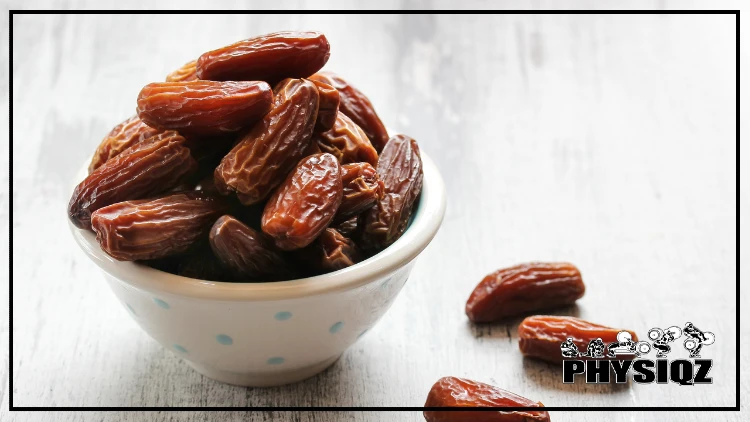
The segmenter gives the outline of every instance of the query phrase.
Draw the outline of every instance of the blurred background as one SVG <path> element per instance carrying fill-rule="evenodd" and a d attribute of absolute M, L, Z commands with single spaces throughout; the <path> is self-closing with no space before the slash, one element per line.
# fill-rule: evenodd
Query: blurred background
<path fill-rule="evenodd" d="M 18 15 L 13 17 L 13 327 L 12 392 L 4 374 L 2 410 L 7 410 L 9 394 L 16 406 L 422 406 L 431 385 L 441 376 L 454 375 L 489 383 L 552 406 L 734 406 L 736 402 L 738 335 L 747 346 L 748 324 L 738 333 L 737 298 L 737 21 L 733 15 L 677 15 L 657 13 L 638 15 L 419 15 Z M 439 167 L 448 191 L 448 211 L 441 231 L 418 261 L 409 282 L 385 317 L 329 370 L 303 383 L 271 389 L 248 389 L 216 383 L 196 373 L 142 332 L 117 302 L 96 267 L 74 246 L 64 211 L 78 173 L 109 129 L 134 113 L 138 91 L 206 51 L 243 39 L 277 30 L 317 30 L 325 33 L 332 47 L 327 69 L 337 72 L 368 95 L 387 127 L 414 137 Z M 581 269 L 588 291 L 576 306 L 554 312 L 636 331 L 644 339 L 649 328 L 682 325 L 687 321 L 716 334 L 717 342 L 704 348 L 704 357 L 714 359 L 713 386 L 561 384 L 561 368 L 521 357 L 517 344 L 517 321 L 474 327 L 464 315 L 464 302 L 481 278 L 498 268 L 532 260 L 571 261 Z M 304 414 L 292 416 L 269 412 L 264 414 L 226 413 L 222 420 L 264 420 L 286 415 L 293 420 L 381 420 L 384 414 Z M 140 420 L 138 414 L 13 413 L 9 420 Z M 154 419 L 209 420 L 219 415 L 204 413 L 152 414 Z M 607 414 L 607 420 L 665 420 L 665 414 Z M 553 420 L 600 420 L 602 414 L 553 412 Z M 678 2 L 638 2 L 649 9 L 676 6 Z M 396 420 L 422 420 L 420 413 L 389 415 Z M 701 420 L 705 414 L 683 413 L 680 420 Z M 69 8 L 91 7 L 92 2 L 65 2 Z M 741 420 L 738 413 L 716 415 L 717 419 Z M 285 7 L 301 2 L 281 2 L 254 6 Z M 247 7 L 250 3 L 234 2 L 225 7 Z M 535 8 L 549 7 L 550 2 L 532 2 Z M 9 2 L 10 10 L 26 4 Z"/>

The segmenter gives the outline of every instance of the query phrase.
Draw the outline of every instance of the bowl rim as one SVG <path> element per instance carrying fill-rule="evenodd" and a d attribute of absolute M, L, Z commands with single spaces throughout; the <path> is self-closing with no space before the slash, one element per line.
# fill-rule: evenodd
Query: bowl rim
<path fill-rule="evenodd" d="M 409 227 L 397 241 L 379 253 L 350 267 L 322 275 L 286 281 L 237 283 L 208 281 L 180 276 L 132 262 L 117 261 L 101 250 L 93 232 L 78 228 L 68 221 L 74 239 L 88 257 L 105 272 L 122 283 L 143 290 L 185 297 L 229 301 L 263 301 L 306 297 L 344 291 L 360 287 L 396 271 L 416 258 L 435 236 L 443 220 L 446 208 L 446 196 L 444 183 L 435 164 L 425 153 L 421 152 L 423 167 L 423 185 L 419 204 Z M 76 185 L 86 177 L 88 162 L 77 173 Z"/>

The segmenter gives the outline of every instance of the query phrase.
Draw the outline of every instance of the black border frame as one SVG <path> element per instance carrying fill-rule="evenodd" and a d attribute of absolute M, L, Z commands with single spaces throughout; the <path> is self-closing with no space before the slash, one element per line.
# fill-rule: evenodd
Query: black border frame
<path fill-rule="evenodd" d="M 135 410 L 148 411 L 337 411 L 477 411 L 499 410 L 497 408 L 457 408 L 401 406 L 397 407 L 355 407 L 351 406 L 333 407 L 228 407 L 224 406 L 210 407 L 141 407 L 135 406 L 95 407 L 65 406 L 60 407 L 40 406 L 13 406 L 13 249 L 12 245 L 13 233 L 13 159 L 13 16 L 25 14 L 221 14 L 289 14 L 293 12 L 288 10 L 260 10 L 256 12 L 247 10 L 54 10 L 16 10 L 8 10 L 9 16 L 9 150 L 10 154 L 9 167 L 9 253 L 9 362 L 8 383 L 9 411 L 131 411 Z M 332 10 L 305 10 L 305 14 L 340 14 L 344 13 L 361 14 L 481 14 L 489 12 L 495 14 L 724 14 L 735 15 L 736 25 L 736 77 L 737 93 L 740 94 L 740 10 L 578 10 L 464 10 L 460 11 L 440 10 Z M 626 411 L 630 412 L 679 411 L 697 411 L 701 412 L 722 411 L 740 411 L 740 279 L 738 274 L 736 280 L 736 362 L 736 406 L 699 407 L 695 406 L 652 407 L 622 407 L 602 406 L 582 407 L 553 406 L 541 408 L 533 407 L 504 407 L 503 411 L 526 410 L 565 411 Z M 736 96 L 736 142 L 739 148 L 740 132 L 740 95 Z M 737 156 L 736 167 L 740 168 L 740 160 Z M 739 228 L 739 216 L 736 216 L 736 223 Z M 739 199 L 739 190 L 735 193 Z M 736 247 L 739 249 L 739 238 Z M 735 251 L 739 258 L 739 250 Z"/>

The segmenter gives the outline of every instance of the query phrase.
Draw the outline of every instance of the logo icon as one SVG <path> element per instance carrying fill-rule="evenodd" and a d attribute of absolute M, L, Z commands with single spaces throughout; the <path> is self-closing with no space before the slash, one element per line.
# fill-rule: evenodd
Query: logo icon
<path fill-rule="evenodd" d="M 678 326 L 673 326 L 663 330 L 659 328 L 653 328 L 648 332 L 648 336 L 653 342 L 653 346 L 657 351 L 656 358 L 662 358 L 667 357 L 667 355 L 671 350 L 669 343 L 673 342 L 682 335 L 682 331 Z"/>
<path fill-rule="evenodd" d="M 568 337 L 561 345 L 562 356 L 566 358 L 578 358 L 580 355 L 578 348 L 574 342 L 573 342 L 572 338 Z"/>
<path fill-rule="evenodd" d="M 590 341 L 587 348 L 586 353 L 580 355 L 584 357 L 597 358 L 603 358 L 604 356 L 605 345 L 601 338 L 597 338 Z"/>
<path fill-rule="evenodd" d="M 637 342 L 633 342 L 631 333 L 624 331 L 620 331 L 617 336 L 617 342 L 610 343 L 607 348 L 608 352 L 607 356 L 612 358 L 621 355 L 633 355 L 639 357 L 644 354 L 648 354 L 651 349 L 651 345 L 647 342 L 643 341 Z"/>
<path fill-rule="evenodd" d="M 683 331 L 684 334 L 688 337 L 683 344 L 685 349 L 690 352 L 690 358 L 697 358 L 701 357 L 699 353 L 703 346 L 713 344 L 715 340 L 714 334 L 710 332 L 704 332 L 694 326 L 691 322 L 687 322 Z"/>

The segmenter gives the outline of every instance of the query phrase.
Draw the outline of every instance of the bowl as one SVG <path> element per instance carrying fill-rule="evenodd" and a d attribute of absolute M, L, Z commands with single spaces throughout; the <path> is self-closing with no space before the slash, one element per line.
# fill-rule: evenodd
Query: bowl
<path fill-rule="evenodd" d="M 423 153 L 423 186 L 421 196 L 409 227 L 399 239 L 380 253 L 351 267 L 319 276 L 280 282 L 242 283 L 214 282 L 188 278 L 160 271 L 141 264 L 117 261 L 101 250 L 93 232 L 70 226 L 74 238 L 89 259 L 101 268 L 105 278 L 122 305 L 146 333 L 203 375 L 222 382 L 246 386 L 276 386 L 300 381 L 320 373 L 331 365 L 384 315 L 408 279 L 417 257 L 435 236 L 442 222 L 446 206 L 444 183 L 434 163 Z M 86 177 L 85 165 L 79 173 L 76 184 Z"/>

